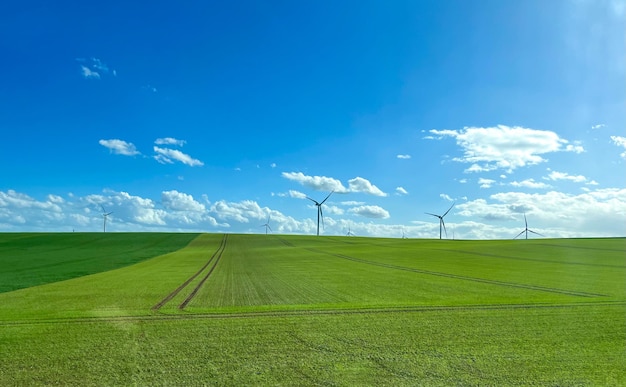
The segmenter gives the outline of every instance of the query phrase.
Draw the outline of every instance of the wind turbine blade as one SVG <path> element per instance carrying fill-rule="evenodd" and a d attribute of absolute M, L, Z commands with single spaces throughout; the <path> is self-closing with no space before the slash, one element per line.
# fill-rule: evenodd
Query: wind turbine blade
<path fill-rule="evenodd" d="M 527 231 L 540 236 L 544 236 L 545 238 L 545 236 L 539 233 L 533 231 L 529 229 Z"/>
<path fill-rule="evenodd" d="M 325 228 L 324 223 L 324 219 L 323 215 L 322 206 L 320 206 L 322 205 L 318 206 L 319 211 L 322 223 L 322 226 L 324 230 Z"/>
<path fill-rule="evenodd" d="M 523 233 L 527 231 L 525 230 L 523 230 L 523 231 L 518 234 L 518 235 L 513 238 L 516 239 L 523 234 L 525 234 Z"/>
<path fill-rule="evenodd" d="M 455 203 L 453 203 L 451 207 L 441 216 L 442 218 L 446 216 L 449 211 L 454 207 Z"/>
<path fill-rule="evenodd" d="M 440 216 L 432 213 L 425 212 L 425 214 L 431 215 L 438 218 L 442 218 Z"/>
<path fill-rule="evenodd" d="M 102 209 L 103 213 L 106 213 L 106 211 L 102 205 L 100 205 L 101 209 Z"/>
<path fill-rule="evenodd" d="M 327 197 L 320 203 L 320 205 L 324 203 L 334 192 L 334 191 L 335 190 L 331 191 Z"/>
<path fill-rule="evenodd" d="M 270 227 L 268 223 L 267 227 L 268 227 L 270 231 L 274 231 L 271 229 L 271 225 Z"/>
<path fill-rule="evenodd" d="M 525 215 L 525 212 L 524 214 L 525 224 L 526 230 L 528 228 L 527 225 L 527 219 Z"/>
<path fill-rule="evenodd" d="M 441 223 L 443 226 L 443 228 L 447 239 L 447 231 L 445 225 L 445 223 L 443 219 L 443 215 L 441 219 Z"/>
<path fill-rule="evenodd" d="M 307 196 L 306 198 L 312 201 L 313 202 L 317 205 L 321 204 L 319 203 L 313 199 Z"/>

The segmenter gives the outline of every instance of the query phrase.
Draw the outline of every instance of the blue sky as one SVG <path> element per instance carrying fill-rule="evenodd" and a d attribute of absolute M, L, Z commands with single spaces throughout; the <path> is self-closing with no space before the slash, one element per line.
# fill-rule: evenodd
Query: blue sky
<path fill-rule="evenodd" d="M 348 230 L 360 236 L 438 238 L 438 219 L 424 212 L 442 214 L 455 203 L 445 220 L 449 237 L 473 239 L 512 238 L 524 229 L 524 213 L 530 229 L 549 237 L 626 236 L 626 71 L 625 54 L 626 2 L 622 0 L 536 1 L 358 1 L 182 2 L 24 2 L 0 5 L 0 49 L 3 53 L 0 75 L 0 196 L 0 231 L 102 232 L 102 206 L 109 212 L 107 231 L 184 231 L 262 233 L 267 220 L 275 233 L 314 234 L 317 211 L 307 196 L 319 201 L 335 190 L 324 206 L 324 235 L 345 235 Z"/>

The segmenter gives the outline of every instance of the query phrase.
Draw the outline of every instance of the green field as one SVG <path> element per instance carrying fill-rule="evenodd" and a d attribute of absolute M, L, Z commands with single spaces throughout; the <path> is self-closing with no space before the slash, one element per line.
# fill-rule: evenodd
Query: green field
<path fill-rule="evenodd" d="M 502 241 L 462 241 L 259 235 L 186 234 L 0 234 L 0 385 L 252 385 L 626 385 L 626 239 L 545 239 Z"/>

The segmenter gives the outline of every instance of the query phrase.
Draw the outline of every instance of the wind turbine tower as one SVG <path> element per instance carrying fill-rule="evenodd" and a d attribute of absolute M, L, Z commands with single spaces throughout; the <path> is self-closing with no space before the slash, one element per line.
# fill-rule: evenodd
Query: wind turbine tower
<path fill-rule="evenodd" d="M 331 196 L 334 191 L 331 191 L 329 194 L 323 201 L 319 202 L 307 196 L 306 198 L 310 200 L 314 203 L 317 208 L 317 236 L 319 236 L 320 217 L 322 220 L 322 227 L 323 225 L 323 215 L 322 206 L 325 201 Z"/>
<path fill-rule="evenodd" d="M 107 217 L 113 213 L 114 212 L 108 212 L 108 214 L 102 205 L 101 206 L 103 213 L 102 212 L 103 218 L 103 232 L 106 232 L 106 225 Z"/>
<path fill-rule="evenodd" d="M 444 217 L 445 217 L 455 204 L 454 202 L 451 207 L 442 215 L 439 215 L 431 213 L 426 212 L 426 214 L 431 215 L 435 217 L 439 218 L 440 234 L 440 239 L 442 239 L 442 227 L 444 232 L 445 231 L 447 238 L 447 231 L 445 227 Z"/>
<path fill-rule="evenodd" d="M 268 228 L 271 232 L 272 230 L 269 224 L 270 218 L 271 215 L 268 215 L 268 219 L 266 223 L 262 225 L 261 226 L 261 227 L 265 227 L 266 235 L 268 234 Z"/>
<path fill-rule="evenodd" d="M 521 235 L 525 233 L 525 239 L 528 239 L 528 232 L 530 232 L 540 236 L 545 236 L 532 230 L 528 229 L 527 220 L 524 212 L 525 228 L 525 229 L 518 234 L 514 239 L 516 239 Z"/>

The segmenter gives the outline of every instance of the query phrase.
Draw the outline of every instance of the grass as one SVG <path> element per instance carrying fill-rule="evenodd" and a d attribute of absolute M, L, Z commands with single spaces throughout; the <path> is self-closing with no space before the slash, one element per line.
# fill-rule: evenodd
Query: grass
<path fill-rule="evenodd" d="M 57 234 L 41 233 L 0 233 L 0 264 L 3 270 L 0 271 L 0 293 L 64 280 L 127 266 L 155 256 L 178 250 L 195 238 L 198 234 L 124 233 L 61 233 Z"/>
<path fill-rule="evenodd" d="M 83 385 L 178 385 L 182 384 L 251 385 L 625 385 L 626 377 L 622 371 L 626 364 L 626 284 L 625 239 L 485 241 L 456 241 L 286 236 L 201 234 L 188 244 L 172 242 L 165 253 L 128 266 L 67 280 L 0 294 L 0 385 L 78 384 Z M 12 270 L 4 250 L 0 250 L 0 268 L 8 279 Z M 45 274 L 50 266 L 31 264 L 31 276 L 40 271 Z M 54 235 L 48 235 L 47 249 L 54 247 Z M 62 256 L 49 254 L 46 265 Z"/>

